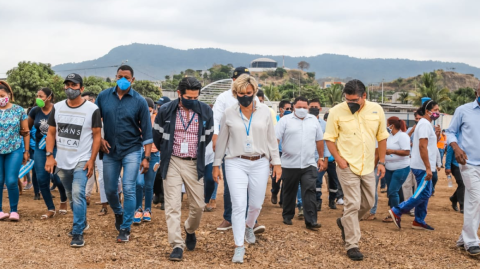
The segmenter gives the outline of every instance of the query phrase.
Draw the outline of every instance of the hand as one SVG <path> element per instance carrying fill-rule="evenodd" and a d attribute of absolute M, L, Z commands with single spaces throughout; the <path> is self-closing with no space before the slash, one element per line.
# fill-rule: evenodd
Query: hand
<path fill-rule="evenodd" d="M 23 155 L 23 160 L 22 164 L 24 165 L 29 161 L 30 157 L 29 152 L 27 151 L 25 151 Z"/>
<path fill-rule="evenodd" d="M 102 139 L 101 142 L 101 151 L 106 153 L 109 154 L 109 150 L 107 149 L 111 148 L 111 147 L 108 142 L 104 139 Z"/>
<path fill-rule="evenodd" d="M 140 169 L 139 169 L 141 172 L 141 174 L 144 174 L 148 172 L 149 168 L 149 161 L 148 163 L 147 159 L 143 159 L 140 165 Z"/>
<path fill-rule="evenodd" d="M 216 146 L 216 144 L 218 136 L 217 134 L 214 134 L 212 138 L 212 147 L 214 152 L 215 152 Z"/>
<path fill-rule="evenodd" d="M 48 156 L 50 157 L 47 157 L 45 165 L 45 169 L 49 174 L 53 174 L 54 172 L 54 167 L 58 164 L 53 156 Z"/>
<path fill-rule="evenodd" d="M 437 167 L 437 171 L 440 171 L 441 169 L 441 167 Z"/>
<path fill-rule="evenodd" d="M 394 150 L 388 149 L 386 151 L 386 155 L 389 155 L 394 154 L 394 152 L 393 154 Z"/>
<path fill-rule="evenodd" d="M 451 173 L 451 169 L 446 169 L 445 172 L 446 176 L 450 175 Z"/>
<path fill-rule="evenodd" d="M 218 182 L 224 179 L 223 178 L 222 172 L 219 167 L 220 166 L 214 166 L 213 169 L 212 173 L 213 179 L 216 183 L 220 183 Z"/>
<path fill-rule="evenodd" d="M 380 179 L 384 178 L 386 170 L 385 171 L 385 166 L 380 164 L 377 167 L 377 176 L 379 176 L 379 180 Z"/>
<path fill-rule="evenodd" d="M 24 137 L 28 136 L 30 134 L 30 130 L 22 128 L 21 127 L 20 134 L 23 138 Z"/>
<path fill-rule="evenodd" d="M 326 167 L 324 165 L 324 161 L 323 161 L 320 159 L 318 159 L 317 164 L 318 171 L 321 172 L 326 170 Z"/>
<path fill-rule="evenodd" d="M 466 153 L 459 147 L 458 146 L 454 148 L 455 157 L 458 163 L 464 165 L 466 164 L 466 160 L 468 160 Z"/>
<path fill-rule="evenodd" d="M 430 168 L 429 167 L 426 171 L 425 181 L 426 179 L 426 181 L 430 181 L 432 179 L 433 175 L 433 174 Z"/>
<path fill-rule="evenodd" d="M 341 157 L 339 158 L 337 159 L 339 160 L 335 159 L 338 164 L 338 166 L 342 169 L 346 169 L 348 167 L 348 163 Z"/>
<path fill-rule="evenodd" d="M 83 169 L 85 171 L 87 169 L 88 169 L 87 172 L 87 178 L 89 178 L 93 175 L 94 171 L 94 160 L 88 160 Z"/>
<path fill-rule="evenodd" d="M 282 173 L 282 169 L 280 165 L 274 165 L 273 168 L 272 173 L 272 177 L 276 177 L 276 182 L 278 182 L 281 178 Z"/>
<path fill-rule="evenodd" d="M 326 171 L 328 169 L 328 165 L 329 161 L 328 163 L 328 158 L 325 158 L 324 161 L 324 165 L 323 163 L 324 170 L 322 171 Z"/>

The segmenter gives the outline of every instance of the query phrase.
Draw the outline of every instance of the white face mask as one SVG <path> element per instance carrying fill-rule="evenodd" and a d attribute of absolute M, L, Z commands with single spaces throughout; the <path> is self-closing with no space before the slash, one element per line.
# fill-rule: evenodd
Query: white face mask
<path fill-rule="evenodd" d="M 297 109 L 296 107 L 295 111 L 295 115 L 299 118 L 305 118 L 308 114 L 308 110 L 304 108 L 299 108 Z"/>

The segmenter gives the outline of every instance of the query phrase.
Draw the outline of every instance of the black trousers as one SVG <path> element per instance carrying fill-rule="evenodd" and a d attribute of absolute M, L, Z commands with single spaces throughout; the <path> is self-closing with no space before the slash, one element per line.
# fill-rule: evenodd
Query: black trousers
<path fill-rule="evenodd" d="M 163 178 L 162 180 L 160 169 L 158 169 L 156 175 L 154 183 L 154 194 L 159 197 L 159 200 L 163 205 L 164 201 L 164 197 L 163 182 Z"/>
<path fill-rule="evenodd" d="M 282 173 L 283 185 L 282 189 L 283 199 L 283 210 L 282 215 L 284 219 L 293 219 L 295 212 L 296 199 L 299 183 L 301 187 L 301 193 L 303 204 L 305 223 L 308 224 L 313 224 L 317 223 L 316 198 L 316 183 L 318 171 L 316 167 L 311 166 L 303 169 L 289 168 L 282 168 Z"/>
<path fill-rule="evenodd" d="M 272 176 L 271 178 L 272 180 L 272 188 L 271 190 L 272 196 L 277 196 L 280 191 L 281 188 L 284 188 L 280 185 L 282 185 L 282 181 L 283 175 L 276 183 L 276 179 L 278 178 Z M 283 193 L 280 193 L 280 205 L 282 204 L 283 200 Z M 280 157 L 282 156 L 282 152 L 280 152 Z"/>
<path fill-rule="evenodd" d="M 451 170 L 457 184 L 457 188 L 455 192 L 452 197 L 452 200 L 457 202 L 460 204 L 460 208 L 463 209 L 464 205 L 465 186 L 464 185 L 462 176 L 459 167 L 452 164 L 451 166 Z"/>

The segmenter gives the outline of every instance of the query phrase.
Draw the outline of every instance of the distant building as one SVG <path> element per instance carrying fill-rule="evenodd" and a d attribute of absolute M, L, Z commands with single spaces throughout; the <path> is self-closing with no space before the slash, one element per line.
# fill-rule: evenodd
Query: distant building
<path fill-rule="evenodd" d="M 337 84 L 341 84 L 341 85 L 345 86 L 345 83 L 343 82 L 328 81 L 324 81 L 323 84 L 323 88 L 326 89 L 324 88 L 329 88 L 333 85 Z"/>
<path fill-rule="evenodd" d="M 278 65 L 278 64 L 275 60 L 267 58 L 260 58 L 253 60 L 250 64 L 250 68 L 248 69 L 252 72 L 275 71 Z"/>

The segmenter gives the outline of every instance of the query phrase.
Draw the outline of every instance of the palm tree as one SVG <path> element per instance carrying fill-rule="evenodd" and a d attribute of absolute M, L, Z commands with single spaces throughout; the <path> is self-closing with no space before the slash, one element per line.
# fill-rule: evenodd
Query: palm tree
<path fill-rule="evenodd" d="M 408 103 L 409 93 L 409 92 L 404 91 L 399 93 L 399 97 L 398 100 L 399 100 L 401 104 L 406 104 Z"/>
<path fill-rule="evenodd" d="M 421 77 L 421 83 L 418 88 L 418 90 L 415 97 L 412 98 L 414 105 L 419 106 L 421 105 L 421 97 L 429 97 L 433 100 L 440 104 L 445 102 L 450 101 L 449 95 L 450 93 L 449 89 L 440 87 L 437 82 L 438 80 L 438 75 L 434 72 L 429 73 L 424 73 Z"/>
<path fill-rule="evenodd" d="M 341 102 L 342 102 L 343 89 L 343 85 L 339 84 L 334 84 L 330 87 L 325 89 L 325 96 L 330 104 L 333 106 Z"/>
<path fill-rule="evenodd" d="M 281 100 L 282 96 L 279 91 L 278 88 L 272 85 L 268 85 L 264 87 L 263 88 L 264 92 L 267 97 L 268 97 L 270 101 L 277 101 Z"/>

